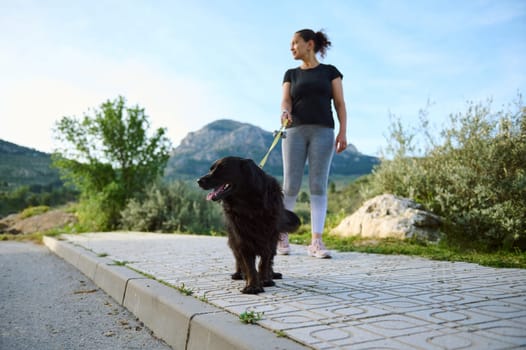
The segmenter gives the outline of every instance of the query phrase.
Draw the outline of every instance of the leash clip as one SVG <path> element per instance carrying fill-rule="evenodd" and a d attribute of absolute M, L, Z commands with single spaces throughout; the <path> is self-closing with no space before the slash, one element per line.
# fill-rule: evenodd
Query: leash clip
<path fill-rule="evenodd" d="M 282 139 L 286 138 L 286 134 L 287 134 L 285 130 L 274 130 L 273 135 L 274 138 L 278 137 L 279 134 L 279 137 L 284 138 Z"/>

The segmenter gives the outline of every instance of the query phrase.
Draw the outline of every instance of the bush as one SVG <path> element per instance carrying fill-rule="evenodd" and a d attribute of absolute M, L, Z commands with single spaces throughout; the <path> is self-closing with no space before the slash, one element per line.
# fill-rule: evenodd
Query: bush
<path fill-rule="evenodd" d="M 207 201 L 203 192 L 195 189 L 181 181 L 168 184 L 156 184 L 151 186 L 142 200 L 132 199 L 122 212 L 122 223 L 123 229 L 154 232 L 188 232 L 200 234 L 212 234 L 223 230 L 223 225 L 221 205 Z"/>
<path fill-rule="evenodd" d="M 121 208 L 120 190 L 118 185 L 113 182 L 100 191 L 92 194 L 82 194 L 77 209 L 77 215 L 79 222 L 78 227 L 81 232 L 94 231 L 106 231 L 110 227 L 114 228 L 118 227 L 119 223 Z"/>
<path fill-rule="evenodd" d="M 493 251 L 501 249 L 526 248 L 526 111 L 519 95 L 518 101 L 507 111 L 491 112 L 491 101 L 484 103 L 468 103 L 467 111 L 450 116 L 449 124 L 441 131 L 438 140 L 431 136 L 426 112 L 421 112 L 421 126 L 420 130 L 406 131 L 399 120 L 391 124 L 387 152 L 393 158 L 384 160 L 373 173 L 366 197 L 386 192 L 413 198 L 446 220 L 445 232 L 448 243 L 466 247 Z M 415 156 L 418 151 L 414 141 L 417 136 L 423 136 L 425 148 L 423 156 Z"/>

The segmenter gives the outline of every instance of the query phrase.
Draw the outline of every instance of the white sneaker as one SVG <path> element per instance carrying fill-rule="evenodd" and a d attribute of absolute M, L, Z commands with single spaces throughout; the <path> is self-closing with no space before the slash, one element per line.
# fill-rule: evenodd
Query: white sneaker
<path fill-rule="evenodd" d="M 277 249 L 277 254 L 282 255 L 289 255 L 291 250 L 288 237 L 288 233 L 280 233 L 279 238 Z"/>
<path fill-rule="evenodd" d="M 326 248 L 321 239 L 316 239 L 312 241 L 311 245 L 308 246 L 308 250 L 307 251 L 309 256 L 322 259 L 325 258 L 331 258 L 331 252 Z"/>

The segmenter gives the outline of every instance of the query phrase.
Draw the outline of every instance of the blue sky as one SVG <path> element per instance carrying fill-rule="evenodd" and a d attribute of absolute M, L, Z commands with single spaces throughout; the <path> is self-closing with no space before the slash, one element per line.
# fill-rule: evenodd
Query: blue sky
<path fill-rule="evenodd" d="M 526 93 L 526 1 L 373 0 L 279 1 L 176 1 L 97 0 L 85 1 L 0 1 L 0 139 L 48 152 L 54 149 L 51 127 L 63 116 L 82 116 L 108 99 L 123 95 L 129 104 L 144 107 L 154 128 L 165 127 L 175 147 L 188 132 L 197 130 L 216 119 L 227 118 L 253 124 L 269 131 L 279 128 L 281 84 L 285 70 L 300 65 L 290 54 L 290 41 L 294 32 L 302 28 L 325 29 L 333 45 L 323 62 L 333 64 L 344 74 L 343 86 L 348 112 L 348 140 L 364 154 L 377 155 L 380 148 L 385 147 L 390 114 L 397 116 L 409 127 L 418 122 L 418 111 L 432 101 L 428 116 L 439 128 L 449 114 L 465 110 L 467 101 L 484 101 L 491 97 L 496 108 L 515 100 L 518 91 Z"/>

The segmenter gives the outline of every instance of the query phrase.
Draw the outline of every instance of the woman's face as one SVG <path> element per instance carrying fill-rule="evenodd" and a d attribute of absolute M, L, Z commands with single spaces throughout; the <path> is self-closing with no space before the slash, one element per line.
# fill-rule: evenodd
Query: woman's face
<path fill-rule="evenodd" d="M 292 53 L 294 59 L 298 60 L 306 58 L 308 52 L 313 49 L 312 48 L 313 42 L 311 41 L 307 42 L 297 33 L 295 33 L 292 39 L 291 43 L 291 47 L 290 49 Z"/>

